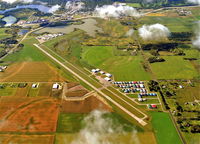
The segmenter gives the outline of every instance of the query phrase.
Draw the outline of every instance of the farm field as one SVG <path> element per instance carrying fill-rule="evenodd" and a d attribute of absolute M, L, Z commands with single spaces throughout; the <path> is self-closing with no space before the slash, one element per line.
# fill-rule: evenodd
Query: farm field
<path fill-rule="evenodd" d="M 180 144 L 182 143 L 176 130 L 170 118 L 168 113 L 158 112 L 152 112 L 150 113 L 152 117 L 152 123 L 156 137 L 158 144 L 171 144 L 173 143 Z"/>
<path fill-rule="evenodd" d="M 12 65 L 10 65 L 6 71 L 2 73 L 0 73 L 0 81 L 3 82 L 45 82 L 62 81 L 67 80 L 61 76 L 60 75 L 58 71 L 52 66 L 46 62 L 23 62 L 21 63 L 16 63 Z"/>
<path fill-rule="evenodd" d="M 84 61 L 96 68 L 99 68 L 114 75 L 115 80 L 118 81 L 138 80 L 149 80 L 150 78 L 150 74 L 147 73 L 143 68 L 141 63 L 142 59 L 141 56 L 114 56 L 113 51 L 113 47 L 100 46 L 95 46 L 93 47 L 84 47 L 84 51 L 82 55 Z"/>
<path fill-rule="evenodd" d="M 54 135 L 28 135 L 20 134 L 22 135 L 12 134 L 0 134 L 0 142 L 4 144 L 12 144 L 10 143 L 17 144 L 53 144 L 54 142 Z"/>
<path fill-rule="evenodd" d="M 53 132 L 56 130 L 56 126 L 59 109 L 58 111 L 58 104 L 59 104 L 58 100 L 51 98 L 41 98 L 43 97 L 37 98 L 24 98 L 19 96 L 17 97 L 2 97 L 0 103 L 0 118 L 4 120 L 0 122 L 0 131 L 3 132 Z"/>
<path fill-rule="evenodd" d="M 136 143 L 152 144 L 156 143 L 155 137 L 151 131 L 148 132 L 144 131 L 138 127 L 136 127 L 132 124 L 126 120 L 124 119 L 119 115 L 115 113 L 106 113 L 100 116 L 99 115 L 83 114 L 67 114 L 61 113 L 60 117 L 59 118 L 58 127 L 56 137 L 56 144 L 65 144 L 78 143 L 79 141 L 86 142 L 87 142 L 87 134 L 91 135 L 94 139 L 95 140 L 94 142 L 102 141 L 106 142 L 124 144 L 138 144 Z M 92 118 L 96 119 L 97 118 L 97 116 L 100 121 L 105 122 L 106 127 L 103 126 L 102 123 L 97 124 L 96 122 L 90 126 L 94 127 L 86 126 L 90 123 L 94 123 L 92 122 L 87 122 Z M 94 136 L 93 134 L 93 129 L 97 129 L 97 131 Z M 108 131 L 104 128 L 108 128 L 113 130 L 110 132 Z M 147 137 L 144 140 L 143 137 Z"/>
<path fill-rule="evenodd" d="M 191 63 L 189 61 L 183 60 L 183 57 L 177 56 L 163 56 L 163 58 L 167 61 L 159 63 L 155 63 L 151 64 L 151 67 L 153 72 L 159 80 L 160 79 L 193 79 L 193 78 L 198 76 L 198 73 Z"/>
<path fill-rule="evenodd" d="M 162 24 L 166 26 L 170 29 L 171 32 L 189 32 L 193 30 L 194 29 L 192 29 L 195 25 L 194 21 L 196 20 L 197 22 L 197 20 L 191 17 L 187 18 L 176 17 L 154 16 L 150 16 L 148 17 L 142 17 L 144 18 L 140 19 L 140 23 L 147 24 L 153 24 L 158 23 Z M 177 24 L 178 22 L 178 26 Z"/>

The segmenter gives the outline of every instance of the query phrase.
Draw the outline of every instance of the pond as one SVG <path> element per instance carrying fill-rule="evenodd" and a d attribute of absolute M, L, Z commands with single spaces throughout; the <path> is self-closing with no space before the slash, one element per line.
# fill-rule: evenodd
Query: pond
<path fill-rule="evenodd" d="M 43 32 L 54 33 L 63 33 L 68 34 L 72 32 L 77 28 L 78 29 L 80 29 L 84 31 L 89 35 L 91 36 L 95 36 L 95 35 L 97 31 L 102 32 L 102 29 L 96 26 L 97 25 L 97 21 L 94 19 L 84 19 L 83 22 L 85 23 L 78 25 L 75 24 L 63 26 L 47 27 L 36 32 L 38 34 L 45 33 Z"/>
<path fill-rule="evenodd" d="M 18 19 L 13 16 L 6 16 L 8 17 L 4 17 L 2 20 L 6 22 L 5 26 L 7 27 L 12 25 L 13 24 L 17 21 L 17 20 Z"/>
<path fill-rule="evenodd" d="M 50 13 L 50 9 L 52 8 L 42 5 L 35 5 L 32 4 L 28 5 L 23 5 L 17 6 L 13 8 L 11 8 L 4 10 L 0 11 L 0 14 L 5 14 L 7 12 L 14 11 L 15 10 L 28 8 L 31 9 L 36 9 L 42 12 L 46 13 Z"/>

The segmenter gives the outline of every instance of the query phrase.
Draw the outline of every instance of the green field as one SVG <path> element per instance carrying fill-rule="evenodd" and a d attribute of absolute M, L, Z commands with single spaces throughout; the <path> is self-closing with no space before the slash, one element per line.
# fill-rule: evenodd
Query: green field
<path fill-rule="evenodd" d="M 140 3 L 127 3 L 127 5 L 133 7 L 137 8 L 141 8 L 141 7 Z"/>
<path fill-rule="evenodd" d="M 7 61 L 15 62 L 30 61 L 43 61 L 48 60 L 46 56 L 41 53 L 33 44 L 38 42 L 35 38 L 31 37 L 27 37 L 27 39 L 23 41 L 24 46 L 19 52 L 15 52 L 14 54 L 9 55 L 5 58 L 2 60 Z"/>
<path fill-rule="evenodd" d="M 12 35 L 5 33 L 5 30 L 7 30 L 7 28 L 0 28 L 0 39 L 4 39 L 9 37 L 10 36 Z"/>
<path fill-rule="evenodd" d="M 161 112 L 151 112 L 152 117 L 153 119 L 152 118 L 152 123 L 156 136 L 158 144 L 182 144 L 177 132 L 169 116 L 169 114 Z"/>
<path fill-rule="evenodd" d="M 147 73 L 143 68 L 141 63 L 142 59 L 141 56 L 115 56 L 113 53 L 113 47 L 107 46 L 109 47 L 103 46 L 95 46 L 91 47 L 84 47 L 82 56 L 83 60 L 94 67 L 99 68 L 114 75 L 115 80 L 119 81 L 122 80 L 126 81 L 131 80 L 149 80 L 150 78 L 150 74 Z"/>
<path fill-rule="evenodd" d="M 164 25 L 168 27 L 171 32 L 191 32 L 193 30 L 193 26 L 195 26 L 194 20 L 195 21 L 197 20 L 193 18 L 188 18 L 174 17 L 158 16 L 148 16 L 150 17 L 145 17 L 141 18 L 140 23 L 145 24 L 152 24 L 159 23 Z"/>
<path fill-rule="evenodd" d="M 157 77 L 159 79 L 191 79 L 199 75 L 198 74 L 198 73 L 189 61 L 183 60 L 183 57 L 177 56 L 164 56 L 162 57 L 166 60 L 165 62 L 155 63 L 151 64 L 151 67 L 153 72 Z"/>
<path fill-rule="evenodd" d="M 15 93 L 17 89 L 15 88 L 5 87 L 7 88 L 1 89 L 0 90 L 0 96 L 13 96 Z"/>

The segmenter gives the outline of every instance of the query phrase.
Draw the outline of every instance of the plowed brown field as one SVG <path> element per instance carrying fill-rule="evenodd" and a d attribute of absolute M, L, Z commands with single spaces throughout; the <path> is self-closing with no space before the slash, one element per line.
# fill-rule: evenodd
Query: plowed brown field
<path fill-rule="evenodd" d="M 0 103 L 0 117 L 1 121 L 0 122 L 0 131 L 3 132 L 54 132 L 56 129 L 57 121 L 59 110 L 59 101 L 51 98 L 43 98 L 45 97 L 39 98 L 31 98 L 11 97 L 2 97 Z"/>

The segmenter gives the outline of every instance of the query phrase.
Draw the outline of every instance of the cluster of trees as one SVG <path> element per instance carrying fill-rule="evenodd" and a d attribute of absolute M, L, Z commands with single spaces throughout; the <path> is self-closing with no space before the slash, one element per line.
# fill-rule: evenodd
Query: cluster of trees
<path fill-rule="evenodd" d="M 150 80 L 148 83 L 148 84 L 150 91 L 152 91 L 159 92 L 161 96 L 163 103 L 165 106 L 165 107 L 167 110 L 170 109 L 166 101 L 163 93 L 162 90 L 161 90 L 158 82 L 153 80 Z"/>
<path fill-rule="evenodd" d="M 10 45 L 11 44 L 17 44 L 19 42 L 17 40 L 12 37 L 11 38 L 7 38 L 0 40 L 0 44 Z"/>
<path fill-rule="evenodd" d="M 154 56 L 156 57 L 152 57 L 148 58 L 149 63 L 163 62 L 165 61 L 165 59 L 158 57 Z"/>
<path fill-rule="evenodd" d="M 176 55 L 183 56 L 185 55 L 185 54 L 183 50 L 179 48 L 177 48 L 170 51 Z"/>
<path fill-rule="evenodd" d="M 0 51 L 0 58 L 6 55 L 8 53 L 4 50 Z"/>
<path fill-rule="evenodd" d="M 169 37 L 170 40 L 179 41 L 190 41 L 192 37 L 192 33 L 190 32 L 172 32 L 170 38 Z"/>
<path fill-rule="evenodd" d="M 200 125 L 196 124 L 191 124 L 190 120 L 183 118 L 178 118 L 177 120 L 177 124 L 178 123 L 181 130 L 181 131 L 186 132 L 196 133 L 200 133 Z"/>
<path fill-rule="evenodd" d="M 172 42 L 170 43 L 165 43 L 151 44 L 143 44 L 142 47 L 143 50 L 149 50 L 154 49 L 160 51 L 171 51 L 169 50 L 177 48 L 178 44 L 179 43 Z"/>

